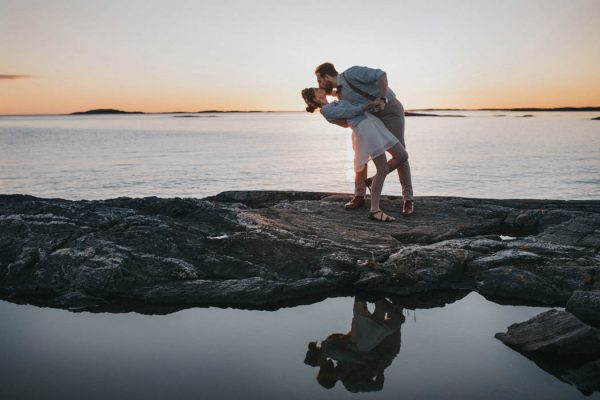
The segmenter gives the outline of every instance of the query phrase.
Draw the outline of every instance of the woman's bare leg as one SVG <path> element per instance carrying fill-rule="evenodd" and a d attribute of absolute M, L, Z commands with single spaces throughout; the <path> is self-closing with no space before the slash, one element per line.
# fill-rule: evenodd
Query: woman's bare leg
<path fill-rule="evenodd" d="M 406 162 L 408 158 L 408 154 L 404 147 L 401 143 L 397 143 L 397 144 L 387 150 L 393 157 L 387 162 L 388 174 L 393 171 Z M 371 187 L 372 191 L 372 182 L 374 181 L 375 175 L 365 180 L 367 186 Z"/>
<path fill-rule="evenodd" d="M 388 166 L 386 157 L 385 153 L 373 159 L 377 172 L 373 177 L 371 189 L 371 205 L 370 212 L 380 211 L 380 202 L 381 194 L 386 175 L 388 174 Z"/>
<path fill-rule="evenodd" d="M 387 162 L 388 169 L 388 173 L 393 171 L 406 162 L 408 158 L 408 154 L 404 147 L 400 142 L 395 145 L 387 150 L 393 157 Z"/>

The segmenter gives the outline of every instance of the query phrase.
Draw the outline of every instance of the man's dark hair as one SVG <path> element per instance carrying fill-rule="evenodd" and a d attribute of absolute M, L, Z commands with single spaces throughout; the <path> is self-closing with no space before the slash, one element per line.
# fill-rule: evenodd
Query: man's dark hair
<path fill-rule="evenodd" d="M 315 74 L 319 74 L 322 78 L 326 75 L 332 76 L 335 77 L 339 74 L 332 63 L 327 62 L 320 65 L 316 68 L 315 73 Z"/>

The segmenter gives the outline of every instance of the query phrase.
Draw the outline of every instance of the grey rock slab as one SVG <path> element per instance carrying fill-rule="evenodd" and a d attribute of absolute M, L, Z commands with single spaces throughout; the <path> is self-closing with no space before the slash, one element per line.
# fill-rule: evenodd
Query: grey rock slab
<path fill-rule="evenodd" d="M 575 291 L 568 301 L 565 309 L 570 312 L 582 320 L 596 323 L 600 321 L 600 291 Z"/>
<path fill-rule="evenodd" d="M 569 312 L 552 309 L 540 314 L 527 321 L 509 326 L 506 333 L 498 333 L 494 336 L 507 345 L 524 353 L 552 354 L 559 356 L 580 356 L 591 357 L 600 356 L 600 331 L 584 323 Z"/>
<path fill-rule="evenodd" d="M 559 304 L 569 298 L 570 292 L 566 290 L 562 291 L 554 285 L 550 280 L 529 271 L 513 267 L 498 267 L 483 272 L 475 276 L 476 284 L 476 290 L 487 297 L 501 297 L 515 299 L 519 299 L 529 303 L 537 303 L 550 305 Z"/>
<path fill-rule="evenodd" d="M 506 333 L 498 333 L 494 336 L 508 346 L 518 351 L 534 362 L 541 368 L 554 376 L 558 379 L 574 386 L 584 394 L 589 395 L 600 390 L 600 330 L 586 324 L 569 312 L 556 310 L 549 310 L 534 317 L 527 321 L 509 326 Z"/>
<path fill-rule="evenodd" d="M 299 300 L 306 296 L 322 296 L 336 290 L 364 290 L 384 294 L 408 294 L 443 288 L 467 288 L 499 296 L 547 303 L 566 302 L 574 290 L 597 290 L 600 283 L 598 250 L 600 246 L 600 201 L 514 200 L 470 199 L 451 197 L 417 197 L 415 216 L 401 217 L 402 198 L 383 196 L 381 208 L 398 219 L 386 224 L 367 219 L 368 207 L 350 212 L 342 208 L 351 195 L 338 193 L 267 191 L 236 191 L 202 199 L 120 198 L 97 201 L 44 199 L 23 195 L 0 195 L 0 297 L 25 299 L 32 302 L 44 298 L 44 303 L 62 307 L 139 302 L 150 304 L 223 304 L 250 305 Z M 501 236 L 512 236 L 514 240 L 501 240 Z"/>

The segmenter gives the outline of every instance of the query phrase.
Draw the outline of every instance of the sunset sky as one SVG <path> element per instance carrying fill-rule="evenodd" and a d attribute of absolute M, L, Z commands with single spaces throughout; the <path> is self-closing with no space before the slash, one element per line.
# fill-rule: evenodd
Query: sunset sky
<path fill-rule="evenodd" d="M 351 1 L 221 0 L 185 1 L 143 0 L 65 1 L 0 0 L 0 114 L 28 114 L 67 113 L 97 108 L 116 108 L 131 111 L 162 112 L 213 109 L 236 110 L 302 110 L 301 88 L 315 85 L 314 67 L 325 61 L 333 62 L 340 70 L 357 64 L 385 69 L 391 86 L 407 108 L 458 108 L 600 106 L 600 0 L 412 1 Z"/>

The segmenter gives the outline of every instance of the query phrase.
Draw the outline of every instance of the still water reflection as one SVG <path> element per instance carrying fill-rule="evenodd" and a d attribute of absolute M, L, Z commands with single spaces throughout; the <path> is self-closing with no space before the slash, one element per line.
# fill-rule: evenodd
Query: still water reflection
<path fill-rule="evenodd" d="M 463 293 L 418 299 L 377 299 L 331 298 L 318 303 L 270 311 L 205 308 L 187 309 L 165 315 L 145 315 L 137 313 L 81 313 L 0 302 L 0 399 L 97 399 L 116 398 L 139 399 L 345 399 L 350 397 L 388 399 L 557 399 L 600 398 L 598 391 L 587 398 L 574 387 L 539 368 L 535 363 L 510 349 L 494 338 L 494 334 L 505 330 L 510 324 L 528 319 L 547 308 L 506 306 L 489 302 L 476 293 Z"/>
<path fill-rule="evenodd" d="M 319 368 L 317 379 L 320 385 L 328 389 L 333 388 L 339 380 L 348 391 L 356 393 L 382 390 L 384 383 L 384 370 L 389 366 L 400 351 L 401 337 L 400 328 L 405 319 L 402 308 L 394 305 L 386 299 L 376 300 L 373 312 L 369 311 L 366 302 L 355 298 L 354 302 L 351 329 L 347 334 L 337 333 L 330 334 L 319 346 L 316 342 L 310 342 L 304 363 L 308 365 Z"/>

